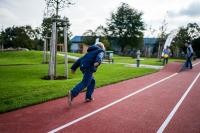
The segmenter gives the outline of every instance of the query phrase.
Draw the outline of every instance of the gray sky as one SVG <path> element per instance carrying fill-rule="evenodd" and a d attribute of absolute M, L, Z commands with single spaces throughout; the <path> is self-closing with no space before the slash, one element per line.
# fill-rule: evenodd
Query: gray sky
<path fill-rule="evenodd" d="M 69 19 L 71 24 L 70 31 L 72 31 L 73 35 L 82 35 L 86 30 L 90 29 L 94 30 L 100 25 L 105 25 L 106 19 L 110 18 L 110 14 L 117 9 L 121 2 L 124 2 L 128 4 L 133 8 L 144 13 L 143 18 L 144 23 L 145 21 L 146 29 L 148 30 L 151 26 L 154 29 L 158 30 L 161 25 L 164 18 L 166 19 L 168 32 L 181 26 L 186 26 L 188 22 L 192 23 L 196 22 L 200 26 L 200 1 L 198 0 L 137 0 L 72 0 L 76 4 L 60 12 L 61 16 L 67 16 Z M 0 26 L 4 28 L 14 25 L 17 26 L 26 25 L 30 25 L 34 27 L 40 26 L 42 22 L 44 10 L 45 10 L 45 0 L 0 0 Z M 153 36 L 146 30 L 145 35 L 146 37 Z M 158 34 L 155 32 L 153 35 L 154 37 Z"/>

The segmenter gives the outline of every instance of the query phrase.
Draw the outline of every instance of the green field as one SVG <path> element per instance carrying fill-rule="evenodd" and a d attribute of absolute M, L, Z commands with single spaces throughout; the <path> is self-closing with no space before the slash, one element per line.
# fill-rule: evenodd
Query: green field
<path fill-rule="evenodd" d="M 66 96 L 66 92 L 79 82 L 82 78 L 82 73 L 78 70 L 75 75 L 69 74 L 69 80 L 43 80 L 42 78 L 47 75 L 48 69 L 48 64 L 42 64 L 42 52 L 38 51 L 30 51 L 28 52 L 0 52 L 0 112 L 4 112 L 31 105 L 36 104 L 61 97 Z M 128 79 L 152 73 L 158 71 L 153 69 L 143 68 L 135 68 L 125 67 L 124 65 L 116 64 L 102 64 L 98 70 L 98 72 L 94 74 L 97 82 L 96 87 L 98 87 L 106 85 Z M 57 71 L 57 75 L 62 76 L 64 75 L 64 57 L 59 56 L 58 59 Z M 123 62 L 128 61 L 124 57 Z M 73 64 L 69 64 L 69 68 L 70 66 Z"/>

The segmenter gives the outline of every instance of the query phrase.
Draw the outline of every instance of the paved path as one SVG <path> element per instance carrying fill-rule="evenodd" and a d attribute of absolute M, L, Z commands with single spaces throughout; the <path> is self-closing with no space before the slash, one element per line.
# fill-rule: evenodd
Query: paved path
<path fill-rule="evenodd" d="M 68 56 L 67 54 L 68 59 L 76 60 L 80 57 L 74 56 L 72 56 L 68 54 Z M 61 53 L 57 53 L 57 55 L 61 56 L 65 56 L 65 54 Z"/>
<path fill-rule="evenodd" d="M 56 132 L 79 133 L 130 133 L 134 132 L 139 133 L 143 132 L 152 133 L 158 132 L 179 133 L 200 133 L 200 103 L 199 105 L 200 97 L 200 61 L 197 60 L 193 69 L 178 73 L 182 64 L 176 63 L 170 63 L 163 69 L 156 73 L 138 78 L 133 79 L 110 85 L 103 87 L 100 89 L 95 90 L 95 101 L 88 103 L 84 103 L 84 93 L 81 93 L 80 96 L 75 99 L 71 108 L 68 108 L 66 104 L 66 98 L 59 99 L 33 106 L 0 115 L 0 132 Z"/>
<path fill-rule="evenodd" d="M 158 69 L 162 69 L 163 67 L 164 66 L 152 65 L 140 64 L 140 67 L 147 68 Z M 137 64 L 128 64 L 125 66 L 132 67 L 137 67 Z"/>
<path fill-rule="evenodd" d="M 162 69 L 163 67 L 164 66 L 152 65 L 140 64 L 140 67 L 147 68 L 158 69 Z M 137 64 L 123 63 L 113 63 L 116 64 L 123 64 L 129 67 L 137 67 Z M 76 60 L 80 57 L 75 56 L 67 55 L 68 59 Z M 65 55 L 63 53 L 59 53 L 56 55 L 63 56 Z M 106 62 L 104 61 L 102 62 L 107 64 L 110 62 Z"/>

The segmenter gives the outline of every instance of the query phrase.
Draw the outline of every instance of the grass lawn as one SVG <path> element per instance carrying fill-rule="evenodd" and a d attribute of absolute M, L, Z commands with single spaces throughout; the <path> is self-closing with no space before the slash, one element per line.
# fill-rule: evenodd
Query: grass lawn
<path fill-rule="evenodd" d="M 80 57 L 84 55 L 80 53 L 68 53 L 69 55 L 74 56 Z"/>
<path fill-rule="evenodd" d="M 65 96 L 67 91 L 70 89 L 82 79 L 82 73 L 78 70 L 75 75 L 69 74 L 69 80 L 46 80 L 40 79 L 47 74 L 48 70 L 48 64 L 42 64 L 42 52 L 38 51 L 30 51 L 28 52 L 0 52 L 0 112 L 4 112 L 31 105 L 36 104 L 47 101 L 53 99 Z M 113 83 L 132 78 L 155 72 L 156 70 L 145 68 L 130 68 L 123 65 L 115 64 L 102 64 L 98 70 L 98 72 L 94 74 L 97 82 L 96 87 L 98 87 Z M 63 57 L 58 57 L 58 62 L 57 71 L 58 75 L 64 75 L 64 70 Z M 69 63 L 69 68 L 71 65 Z"/>

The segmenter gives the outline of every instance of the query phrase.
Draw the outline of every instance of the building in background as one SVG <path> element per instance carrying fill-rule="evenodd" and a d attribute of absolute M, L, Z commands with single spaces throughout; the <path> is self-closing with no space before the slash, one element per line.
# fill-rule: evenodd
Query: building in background
<path fill-rule="evenodd" d="M 75 36 L 70 40 L 71 42 L 71 44 L 70 51 L 74 53 L 86 53 L 87 52 L 87 48 L 90 47 L 88 45 L 84 43 L 83 38 L 82 36 Z"/>
<path fill-rule="evenodd" d="M 71 42 L 71 44 L 70 51 L 76 53 L 86 53 L 87 51 L 88 45 L 84 43 L 84 37 L 82 36 L 75 36 L 70 40 Z M 158 41 L 158 38 L 144 38 L 143 41 L 143 46 L 142 50 L 143 54 L 142 52 L 143 55 L 148 57 L 152 56 L 153 50 L 155 48 Z M 115 53 L 118 53 L 120 51 L 120 47 L 116 45 L 116 40 L 110 40 L 111 44 L 112 50 L 114 50 Z M 130 49 L 127 49 L 127 51 L 131 51 Z M 132 52 L 127 52 L 127 54 L 130 53 Z M 137 50 L 132 51 L 135 52 Z"/>
<path fill-rule="evenodd" d="M 143 53 L 145 57 L 149 57 L 152 56 L 152 55 L 154 51 L 153 51 L 156 47 L 157 42 L 158 44 L 158 38 L 144 38 L 143 41 L 144 39 L 143 44 L 144 42 L 143 49 L 144 53 Z"/>

